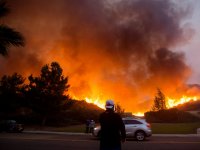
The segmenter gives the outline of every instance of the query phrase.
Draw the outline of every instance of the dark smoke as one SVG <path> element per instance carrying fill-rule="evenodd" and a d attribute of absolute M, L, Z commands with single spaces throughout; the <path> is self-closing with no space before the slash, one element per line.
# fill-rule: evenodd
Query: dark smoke
<path fill-rule="evenodd" d="M 1 75 L 16 71 L 27 75 L 33 73 L 38 73 L 42 65 L 56 60 L 60 63 L 69 79 L 71 86 L 71 91 L 74 95 L 82 97 L 84 96 L 93 97 L 98 94 L 104 95 L 103 99 L 109 97 L 113 98 L 129 111 L 142 111 L 148 109 L 151 103 L 152 99 L 157 87 L 160 87 L 164 92 L 169 93 L 174 91 L 177 87 L 184 85 L 190 73 L 189 67 L 185 64 L 184 55 L 171 50 L 175 46 L 185 43 L 185 29 L 182 24 L 184 20 L 190 12 L 190 7 L 185 6 L 181 7 L 169 0 L 120 0 L 116 1 L 112 0 L 7 0 L 11 12 L 5 20 L 6 23 L 20 31 L 26 38 L 27 43 L 25 48 L 10 49 L 9 54 L 9 58 L 0 58 L 1 65 L 0 70 Z"/>

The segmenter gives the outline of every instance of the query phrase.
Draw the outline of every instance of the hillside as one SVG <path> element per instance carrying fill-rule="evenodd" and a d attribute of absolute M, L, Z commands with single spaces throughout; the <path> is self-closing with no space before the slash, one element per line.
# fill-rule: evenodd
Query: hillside
<path fill-rule="evenodd" d="M 150 111 L 145 113 L 145 117 L 148 122 L 153 123 L 178 123 L 195 122 L 199 122 L 200 120 L 200 118 L 199 118 L 192 114 L 186 111 L 179 110 L 176 108 L 172 108 L 170 109 L 155 111 Z"/>
<path fill-rule="evenodd" d="M 185 111 L 195 116 L 200 118 L 200 100 L 196 101 L 193 101 L 182 104 L 177 106 L 176 108 L 180 110 Z"/>
<path fill-rule="evenodd" d="M 64 106 L 63 110 L 59 113 L 55 113 L 54 115 L 49 116 L 47 122 L 46 120 L 46 125 L 49 126 L 64 126 L 81 124 L 85 124 L 86 120 L 89 119 L 93 120 L 98 123 L 98 119 L 101 112 L 102 113 L 104 110 L 93 104 L 90 104 L 82 100 L 83 101 L 77 100 L 67 100 L 67 101 Z M 11 118 L 14 119 L 27 125 L 40 125 L 41 123 L 41 116 L 38 114 L 33 112 L 24 116 L 15 116 Z"/>
<path fill-rule="evenodd" d="M 100 113 L 102 113 L 104 110 L 93 104 L 85 102 L 84 100 L 78 101 L 80 100 L 69 100 L 66 105 L 66 109 L 65 114 L 68 120 L 74 122 L 72 121 L 82 122 L 84 123 L 87 119 L 91 119 L 96 121 L 94 122 L 98 122 L 98 120 Z"/>
<path fill-rule="evenodd" d="M 177 109 L 185 111 L 200 111 L 200 100 L 196 100 L 198 101 L 193 101 L 178 105 L 179 106 L 176 106 Z"/>

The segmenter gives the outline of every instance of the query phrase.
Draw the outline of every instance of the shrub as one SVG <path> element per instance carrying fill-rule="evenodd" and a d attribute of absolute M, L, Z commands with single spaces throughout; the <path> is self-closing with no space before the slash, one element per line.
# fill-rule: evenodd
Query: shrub
<path fill-rule="evenodd" d="M 178 110 L 179 109 L 173 108 L 172 109 L 156 111 L 150 111 L 145 113 L 145 117 L 148 122 L 157 123 L 173 123 L 190 122 L 195 122 L 200 121 L 200 119 L 197 117 L 187 112 Z"/>

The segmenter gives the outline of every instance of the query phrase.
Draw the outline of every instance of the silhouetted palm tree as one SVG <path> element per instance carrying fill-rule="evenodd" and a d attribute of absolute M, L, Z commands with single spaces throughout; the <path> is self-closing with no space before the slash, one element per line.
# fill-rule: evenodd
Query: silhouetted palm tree
<path fill-rule="evenodd" d="M 24 44 L 24 38 L 21 33 L 20 33 L 9 27 L 3 24 L 1 24 L 0 27 L 0 54 L 5 55 L 3 56 L 7 55 L 8 51 L 8 49 L 11 45 L 18 46 L 24 46 L 25 42 Z M 9 10 L 7 6 L 6 7 L 6 2 L 4 0 L 0 0 L 0 17 L 2 17 L 8 14 L 9 12 Z"/>

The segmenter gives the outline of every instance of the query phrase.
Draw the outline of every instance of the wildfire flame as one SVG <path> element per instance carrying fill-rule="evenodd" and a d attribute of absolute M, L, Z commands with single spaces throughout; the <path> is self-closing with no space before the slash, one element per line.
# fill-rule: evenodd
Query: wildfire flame
<path fill-rule="evenodd" d="M 171 108 L 177 106 L 177 105 L 186 103 L 192 101 L 196 101 L 200 99 L 200 97 L 195 96 L 191 97 L 190 97 L 183 95 L 185 96 L 183 96 L 179 99 L 178 99 L 167 97 L 166 104 L 167 108 Z M 85 100 L 88 103 L 92 103 L 103 109 L 105 109 L 105 103 L 102 99 L 101 101 L 100 98 L 96 98 L 94 99 L 86 97 Z M 144 112 L 134 112 L 132 113 L 134 116 L 138 116 L 140 117 L 144 116 Z"/>
<path fill-rule="evenodd" d="M 131 113 L 135 116 L 139 116 L 140 117 L 144 116 L 144 113 L 140 112 L 136 112 L 138 113 Z"/>
<path fill-rule="evenodd" d="M 99 99 L 100 98 L 93 99 L 86 97 L 85 100 L 87 103 L 92 103 L 103 109 L 105 109 L 105 102 Z M 139 116 L 140 117 L 144 116 L 144 113 L 142 112 L 139 112 L 135 113 L 131 113 L 135 116 Z"/>
<path fill-rule="evenodd" d="M 199 98 L 196 96 L 191 97 L 185 96 L 183 96 L 179 99 L 175 99 L 167 97 L 167 103 L 166 104 L 167 108 L 171 108 L 177 106 L 177 105 L 186 103 L 192 101 L 197 101 Z"/>
<path fill-rule="evenodd" d="M 85 100 L 87 103 L 92 103 L 103 109 L 105 109 L 105 102 L 104 102 L 98 98 L 94 99 L 93 99 L 86 97 Z"/>

